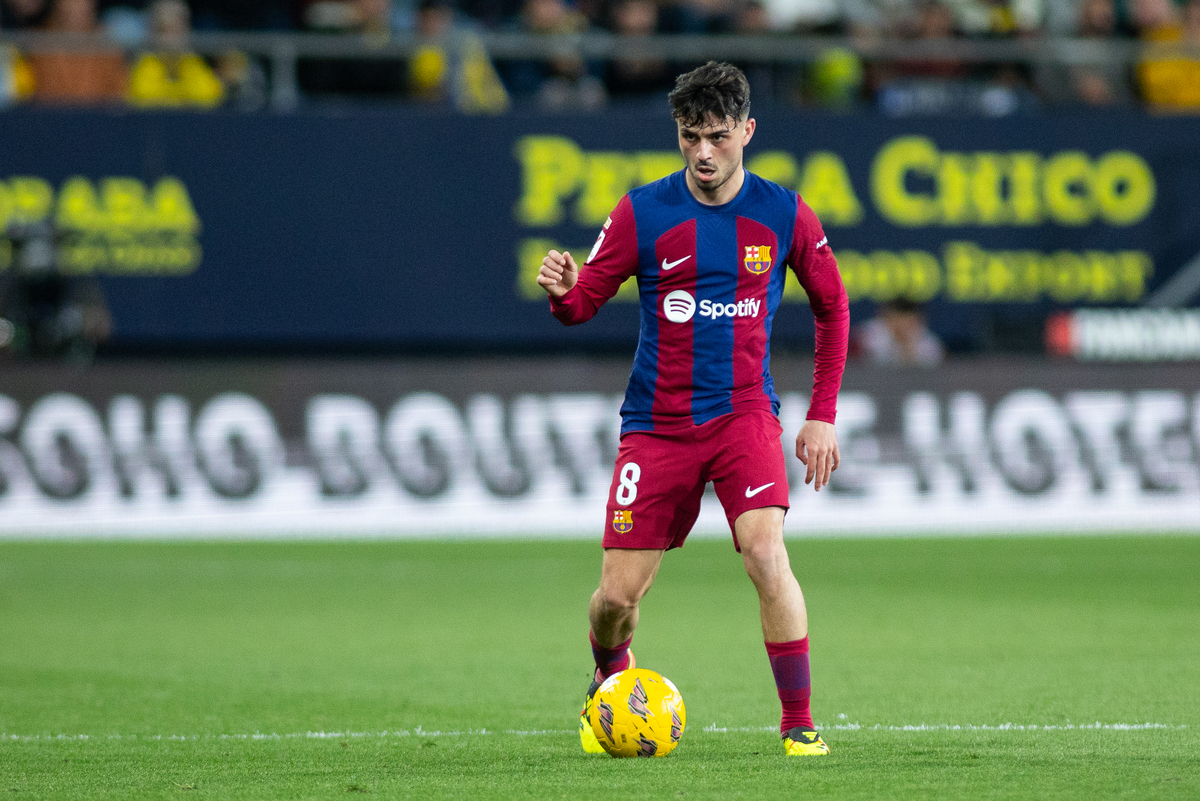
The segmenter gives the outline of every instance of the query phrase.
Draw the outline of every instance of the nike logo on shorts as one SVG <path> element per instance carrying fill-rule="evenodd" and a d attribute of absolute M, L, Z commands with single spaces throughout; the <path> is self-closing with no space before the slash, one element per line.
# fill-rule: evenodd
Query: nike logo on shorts
<path fill-rule="evenodd" d="M 662 270 L 668 270 L 672 269 L 680 264 L 690 258 L 690 255 L 671 262 L 668 262 L 666 258 L 663 259 L 661 265 Z"/>
<path fill-rule="evenodd" d="M 753 489 L 748 487 L 745 492 L 745 498 L 751 498 L 768 488 L 775 485 L 776 482 L 772 482 Z"/>

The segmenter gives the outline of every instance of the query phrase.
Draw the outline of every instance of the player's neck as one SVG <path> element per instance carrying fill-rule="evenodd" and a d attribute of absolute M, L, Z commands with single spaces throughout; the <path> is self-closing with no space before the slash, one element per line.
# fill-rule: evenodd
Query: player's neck
<path fill-rule="evenodd" d="M 727 182 L 713 191 L 704 191 L 694 180 L 689 170 L 685 172 L 688 189 L 696 200 L 702 204 L 714 206 L 722 205 L 731 201 L 738 195 L 745 181 L 745 171 L 743 165 L 739 164 L 734 173 Z"/>

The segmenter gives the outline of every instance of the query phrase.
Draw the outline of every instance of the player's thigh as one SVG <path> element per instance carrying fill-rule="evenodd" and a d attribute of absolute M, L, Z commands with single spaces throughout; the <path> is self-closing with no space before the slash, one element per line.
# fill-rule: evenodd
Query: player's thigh
<path fill-rule="evenodd" d="M 694 442 L 688 433 L 670 434 L 634 432 L 622 438 L 608 497 L 606 526 L 603 542 L 605 548 L 663 550 L 680 545 L 698 516 L 704 483 Z"/>
<path fill-rule="evenodd" d="M 789 508 L 789 491 L 781 440 L 782 428 L 777 418 L 768 411 L 751 411 L 731 414 L 712 422 L 722 424 L 710 431 L 706 437 L 707 469 L 737 544 L 738 538 L 736 522 L 747 511 L 770 507 Z"/>

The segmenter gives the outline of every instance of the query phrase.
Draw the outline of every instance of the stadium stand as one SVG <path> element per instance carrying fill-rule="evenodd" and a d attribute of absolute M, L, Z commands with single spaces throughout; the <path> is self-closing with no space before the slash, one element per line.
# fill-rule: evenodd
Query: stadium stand
<path fill-rule="evenodd" d="M 154 18 L 168 6 L 136 0 L 0 0 L 0 38 L 10 49 L 7 61 L 33 67 L 33 91 L 7 91 L 6 101 L 86 102 L 127 98 L 135 105 L 260 108 L 266 95 L 277 111 L 305 102 L 342 98 L 446 104 L 468 112 L 496 112 L 515 107 L 594 108 L 662 95 L 679 69 L 712 57 L 736 61 L 750 73 L 758 101 L 805 107 L 877 109 L 888 114 L 964 113 L 991 116 L 1034 111 L 1041 106 L 1118 106 L 1140 101 L 1154 110 L 1183 111 L 1200 107 L 1200 0 L 1073 0 L 1053 4 L 1044 0 L 606 0 L 281 0 L 195 0 L 185 5 L 195 29 L 168 70 L 155 52 Z M 91 31 L 94 38 L 66 45 L 52 31 Z M 124 87 L 131 68 L 132 95 Z"/>

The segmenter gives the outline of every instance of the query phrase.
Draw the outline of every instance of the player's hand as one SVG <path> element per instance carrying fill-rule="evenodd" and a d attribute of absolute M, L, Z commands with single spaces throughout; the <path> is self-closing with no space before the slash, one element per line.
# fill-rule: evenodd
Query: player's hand
<path fill-rule="evenodd" d="M 838 468 L 840 457 L 835 428 L 831 423 L 809 419 L 801 429 L 796 440 L 796 455 L 807 468 L 805 484 L 814 484 L 814 490 L 818 491 L 829 482 L 832 471 Z"/>
<path fill-rule="evenodd" d="M 551 250 L 543 260 L 536 282 L 545 289 L 551 296 L 561 297 L 574 287 L 578 279 L 579 269 L 570 253 Z"/>

